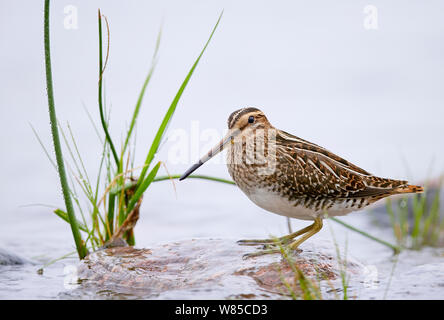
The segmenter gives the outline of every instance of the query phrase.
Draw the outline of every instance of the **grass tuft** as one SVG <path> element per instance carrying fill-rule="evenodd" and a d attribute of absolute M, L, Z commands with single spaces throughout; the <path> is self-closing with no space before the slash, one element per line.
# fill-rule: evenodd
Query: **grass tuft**
<path fill-rule="evenodd" d="M 177 107 L 182 95 L 217 28 L 222 17 L 221 13 L 206 43 L 180 86 L 161 123 L 138 177 L 133 176 L 139 168 L 134 167 L 134 150 L 128 147 L 131 141 L 135 139 L 135 130 L 142 103 L 157 63 L 161 37 L 161 30 L 159 31 L 150 68 L 140 91 L 136 104 L 132 113 L 130 124 L 125 134 L 119 154 L 109 131 L 109 112 L 107 108 L 103 83 L 105 76 L 105 70 L 109 55 L 110 30 L 108 20 L 98 9 L 99 58 L 98 69 L 98 105 L 100 117 L 101 133 L 88 111 L 88 116 L 102 144 L 99 169 L 98 175 L 93 184 L 89 177 L 71 127 L 67 125 L 67 131 L 58 123 L 55 111 L 51 68 L 49 30 L 49 13 L 50 1 L 46 0 L 44 14 L 44 39 L 48 102 L 56 161 L 53 161 L 34 128 L 32 128 L 39 143 L 43 148 L 48 158 L 59 173 L 66 209 L 57 209 L 53 212 L 60 218 L 70 224 L 80 260 L 84 258 L 88 252 L 86 248 L 90 246 L 94 250 L 105 245 L 117 237 L 121 237 L 130 245 L 134 245 L 135 239 L 133 230 L 139 216 L 139 210 L 144 194 L 153 182 L 166 180 L 166 176 L 157 176 L 161 165 L 160 161 L 151 166 L 163 137 Z M 105 62 L 103 62 L 102 35 L 102 19 L 106 20 L 107 42 Z M 59 133 L 60 129 L 64 143 L 70 157 L 69 161 L 63 157 Z M 208 179 L 217 181 L 222 179 L 204 176 L 194 176 L 194 178 Z M 77 192 L 77 187 L 82 192 L 87 204 L 86 209 L 83 201 Z M 74 209 L 74 203 L 81 216 L 81 220 L 77 219 Z M 65 167 L 65 163 L 70 173 L 69 180 Z"/>
<path fill-rule="evenodd" d="M 392 199 L 388 198 L 386 201 L 386 211 L 388 212 L 394 235 L 399 246 L 408 249 L 419 250 L 426 246 L 436 247 L 440 245 L 441 239 L 444 233 L 444 219 L 440 215 L 440 205 L 441 183 L 435 188 L 426 188 L 425 192 L 420 194 L 414 194 L 410 197 L 406 196 L 396 199 L 394 204 Z"/>

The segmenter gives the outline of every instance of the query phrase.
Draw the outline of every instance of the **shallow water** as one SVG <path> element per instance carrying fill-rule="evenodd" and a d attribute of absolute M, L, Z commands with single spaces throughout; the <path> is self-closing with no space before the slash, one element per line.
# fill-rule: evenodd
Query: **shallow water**
<path fill-rule="evenodd" d="M 258 209 L 236 191 L 234 187 L 208 182 L 198 183 L 186 182 L 186 186 L 179 186 L 178 194 L 181 199 L 191 198 L 198 188 L 211 188 L 217 195 L 223 192 L 231 197 L 231 202 L 224 201 L 216 196 L 203 199 L 198 203 L 184 206 L 180 200 L 174 200 L 174 194 L 169 183 L 156 184 L 145 199 L 145 206 L 142 206 L 141 219 L 136 228 L 137 247 L 148 247 L 158 243 L 194 238 L 230 238 L 235 239 L 265 237 L 270 234 L 280 235 L 286 232 L 286 220 Z M 81 289 L 78 285 L 70 283 L 70 276 L 77 265 L 76 256 L 56 262 L 45 268 L 43 275 L 37 274 L 37 270 L 44 264 L 73 250 L 68 225 L 49 212 L 39 212 L 33 208 L 12 217 L 7 217 L 5 223 L 10 228 L 2 228 L 2 247 L 31 260 L 35 263 L 21 266 L 0 266 L 0 298 L 35 299 L 57 298 L 98 299 L 153 298 L 138 292 Z M 427 248 L 420 251 L 406 251 L 400 254 L 396 263 L 391 250 L 362 236 L 329 221 L 321 232 L 310 240 L 308 246 L 329 242 L 332 246 L 333 240 L 332 231 L 341 253 L 362 263 L 368 274 L 362 283 L 362 277 L 353 278 L 353 274 L 349 274 L 350 289 L 348 294 L 350 298 L 365 299 L 438 299 L 444 297 L 444 250 Z M 393 241 L 391 230 L 375 226 L 371 212 L 358 212 L 343 218 L 343 220 L 386 240 Z M 183 290 L 178 294 L 172 294 L 176 298 L 192 299 L 196 294 L 195 290 Z M 170 203 L 165 203 L 159 195 L 171 192 Z M 293 221 L 293 229 L 305 226 L 305 222 Z"/>

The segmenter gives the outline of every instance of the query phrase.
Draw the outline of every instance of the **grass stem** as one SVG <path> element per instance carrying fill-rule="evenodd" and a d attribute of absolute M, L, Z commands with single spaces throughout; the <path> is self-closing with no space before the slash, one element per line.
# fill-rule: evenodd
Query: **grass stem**
<path fill-rule="evenodd" d="M 50 6 L 50 0 L 45 0 L 44 9 L 44 42 L 45 60 L 46 78 L 48 102 L 51 129 L 56 160 L 59 176 L 63 194 L 69 221 L 75 242 L 77 251 L 80 259 L 83 259 L 88 253 L 81 236 L 74 210 L 67 178 L 61 146 L 56 115 L 53 88 L 50 49 L 50 26 L 49 22 Z"/>
<path fill-rule="evenodd" d="M 377 242 L 390 248 L 394 251 L 394 254 L 398 254 L 401 250 L 399 246 L 394 245 L 388 242 L 371 235 L 366 232 L 361 230 L 346 223 L 339 219 L 332 217 L 330 219 L 353 231 L 354 231 L 364 236 Z"/>
<path fill-rule="evenodd" d="M 117 168 L 120 168 L 120 164 L 118 156 L 110 135 L 109 133 L 107 124 L 105 120 L 103 105 L 102 85 L 103 75 L 104 70 L 103 67 L 102 41 L 102 32 L 101 13 L 99 9 L 98 14 L 99 38 L 99 70 L 98 93 L 98 100 L 100 115 L 101 123 L 107 140 L 111 149 Z"/>

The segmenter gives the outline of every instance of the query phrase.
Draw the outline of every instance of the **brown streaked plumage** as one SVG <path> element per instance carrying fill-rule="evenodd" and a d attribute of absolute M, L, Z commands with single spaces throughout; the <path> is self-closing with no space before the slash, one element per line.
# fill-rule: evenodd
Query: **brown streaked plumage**
<path fill-rule="evenodd" d="M 287 244 L 294 249 L 322 228 L 322 220 L 326 213 L 330 216 L 337 216 L 361 209 L 381 199 L 395 194 L 424 192 L 421 186 L 409 185 L 407 181 L 382 178 L 373 175 L 344 159 L 317 145 L 273 127 L 260 109 L 250 107 L 235 111 L 228 118 L 229 133 L 222 141 L 181 177 L 181 181 L 208 160 L 223 149 L 228 147 L 227 164 L 229 173 L 240 189 L 256 204 L 266 210 L 284 216 L 305 220 L 314 220 L 313 225 L 279 239 L 283 244 Z M 241 240 L 240 244 L 272 244 L 270 239 L 264 240 Z M 276 248 L 250 255 L 277 252 Z M 293 240 L 296 236 L 302 236 L 297 240 Z"/>

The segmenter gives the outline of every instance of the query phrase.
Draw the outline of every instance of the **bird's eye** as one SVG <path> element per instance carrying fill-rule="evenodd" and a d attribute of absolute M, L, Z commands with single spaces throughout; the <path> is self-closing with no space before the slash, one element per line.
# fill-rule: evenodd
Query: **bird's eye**
<path fill-rule="evenodd" d="M 254 116 L 250 116 L 248 119 L 248 123 L 253 123 L 254 121 Z"/>

